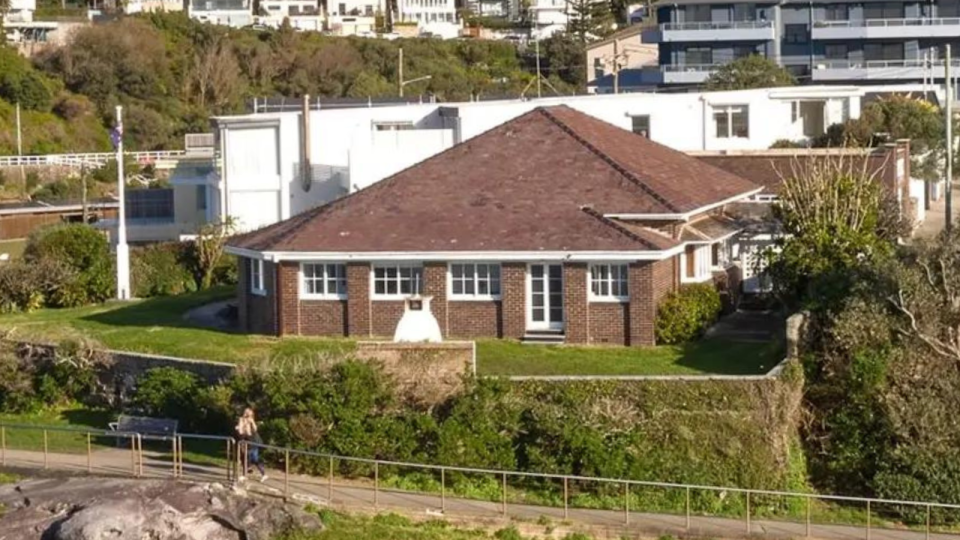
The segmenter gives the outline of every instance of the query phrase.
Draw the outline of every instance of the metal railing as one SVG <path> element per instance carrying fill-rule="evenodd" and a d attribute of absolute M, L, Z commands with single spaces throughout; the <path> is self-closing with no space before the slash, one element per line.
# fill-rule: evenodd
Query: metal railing
<path fill-rule="evenodd" d="M 78 472 L 148 478 L 167 477 L 190 480 L 239 482 L 249 468 L 250 449 L 255 447 L 283 469 L 271 487 L 276 495 L 333 505 L 416 510 L 455 515 L 465 514 L 507 518 L 537 515 L 642 529 L 645 523 L 660 532 L 701 532 L 803 537 L 813 537 L 815 528 L 822 527 L 823 538 L 849 537 L 863 533 L 870 540 L 872 532 L 897 531 L 897 539 L 929 540 L 932 534 L 957 536 L 956 528 L 936 528 L 932 516 L 951 524 L 960 523 L 960 505 L 927 502 L 826 495 L 808 493 L 476 468 L 347 457 L 299 449 L 238 441 L 226 436 L 181 433 L 167 437 L 65 427 L 0 423 L 0 467 L 23 469 L 74 469 Z M 493 478 L 496 491 L 472 497 L 458 491 L 458 478 L 481 477 Z M 42 452 L 11 448 L 11 433 L 18 431 L 42 433 Z M 80 439 L 81 452 L 68 453 L 51 451 L 49 436 L 56 433 Z M 430 488 L 414 489 L 395 481 L 403 469 L 434 479 Z M 605 493 L 607 505 L 585 504 L 577 498 L 585 484 Z M 660 505 L 643 503 L 645 490 L 662 491 L 676 505 L 667 511 Z M 549 501 L 531 497 L 532 485 L 553 485 L 557 496 Z M 916 517 L 909 526 L 890 526 L 890 516 L 908 510 Z M 775 500 L 801 502 L 788 513 L 769 512 Z M 204 443 L 208 461 L 199 460 L 184 444 Z M 739 501 L 726 512 L 708 507 L 704 502 Z M 824 504 L 843 506 L 833 517 L 820 513 Z M 322 471 L 321 475 L 297 474 L 297 461 L 305 470 Z M 103 444 L 99 439 L 114 440 L 115 446 Z M 352 469 L 352 474 L 337 476 L 343 469 Z M 863 508 L 862 515 L 851 511 L 852 507 Z"/>
<path fill-rule="evenodd" d="M 661 31 L 694 30 L 731 30 L 754 29 L 772 29 L 773 25 L 772 21 L 720 21 L 716 22 L 695 22 L 673 23 L 662 23 L 660 26 Z"/>
<path fill-rule="evenodd" d="M 953 17 L 945 18 L 923 18 L 917 17 L 912 18 L 871 19 L 853 20 L 823 21 L 816 21 L 813 26 L 816 28 L 849 28 L 872 27 L 894 27 L 917 26 L 955 26 L 960 25 L 960 18 Z"/>
<path fill-rule="evenodd" d="M 710 72 L 718 70 L 723 64 L 667 64 L 661 66 L 661 71 L 666 72 Z"/>
<path fill-rule="evenodd" d="M 942 67 L 946 64 L 945 60 L 904 59 L 900 60 L 827 60 L 815 62 L 814 70 L 833 69 L 869 69 L 902 68 L 909 69 L 913 68 L 920 69 L 927 67 Z M 960 66 L 960 59 L 951 60 L 951 66 Z"/>
<path fill-rule="evenodd" d="M 84 153 L 12 156 L 0 156 L 0 167 L 31 166 L 54 166 L 58 165 L 75 166 L 87 165 L 92 166 L 100 166 L 116 158 L 116 153 Z M 164 159 L 178 159 L 184 157 L 187 152 L 179 150 L 159 151 L 127 152 L 124 154 L 129 156 L 141 164 L 151 164 Z"/>

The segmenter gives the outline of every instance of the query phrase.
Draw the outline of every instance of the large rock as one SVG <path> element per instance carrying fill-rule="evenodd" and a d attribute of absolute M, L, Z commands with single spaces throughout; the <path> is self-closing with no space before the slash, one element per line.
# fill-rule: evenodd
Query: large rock
<path fill-rule="evenodd" d="M 317 516 L 304 512 L 298 505 L 282 503 L 278 500 L 252 496 L 243 491 L 216 484 L 194 484 L 174 481 L 91 478 L 27 479 L 16 484 L 0 486 L 0 537 L 4 540 L 143 540 L 267 540 L 276 533 L 293 528 L 318 529 L 321 525 Z"/>

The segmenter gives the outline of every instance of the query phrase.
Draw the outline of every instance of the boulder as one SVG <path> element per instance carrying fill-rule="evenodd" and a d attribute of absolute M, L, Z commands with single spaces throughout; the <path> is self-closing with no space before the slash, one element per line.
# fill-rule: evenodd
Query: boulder
<path fill-rule="evenodd" d="M 304 511 L 300 505 L 253 495 L 217 484 L 198 484 L 168 480 L 135 480 L 103 478 L 58 478 L 25 480 L 15 484 L 0 486 L 0 536 L 5 540 L 106 540 L 140 540 L 146 538 L 154 540 L 266 540 L 283 531 L 294 529 L 318 530 L 322 525 L 317 516 Z"/>

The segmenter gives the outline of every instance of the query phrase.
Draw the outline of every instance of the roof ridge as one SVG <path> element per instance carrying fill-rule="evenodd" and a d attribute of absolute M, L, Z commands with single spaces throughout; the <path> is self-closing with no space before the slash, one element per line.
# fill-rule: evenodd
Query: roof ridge
<path fill-rule="evenodd" d="M 579 143 L 600 158 L 628 180 L 659 202 L 674 212 L 682 211 L 665 198 L 635 175 L 611 157 L 589 142 L 568 125 L 549 111 L 546 107 L 538 107 L 537 110 Z"/>
<path fill-rule="evenodd" d="M 652 243 L 608 218 L 601 213 L 589 206 L 581 206 L 580 210 L 590 216 L 625 236 L 652 249 L 661 250 L 660 248 Z"/>

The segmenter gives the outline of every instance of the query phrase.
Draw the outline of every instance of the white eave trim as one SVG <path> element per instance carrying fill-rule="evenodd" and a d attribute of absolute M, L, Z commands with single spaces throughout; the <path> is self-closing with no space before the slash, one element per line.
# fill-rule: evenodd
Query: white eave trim
<path fill-rule="evenodd" d="M 622 213 L 614 213 L 604 214 L 604 217 L 612 219 L 635 220 L 652 220 L 689 221 L 691 217 L 728 204 L 740 201 L 758 194 L 764 190 L 764 187 L 759 187 L 748 192 L 683 213 L 665 214 L 644 214 Z"/>
<path fill-rule="evenodd" d="M 679 245 L 669 249 L 660 251 L 463 251 L 445 252 L 441 251 L 419 252 L 311 252 L 257 251 L 238 247 L 226 246 L 226 252 L 237 256 L 274 262 L 287 261 L 336 261 L 340 262 L 357 261 L 482 261 L 513 262 L 546 261 L 567 261 L 588 262 L 611 261 L 660 261 L 679 254 L 683 251 L 683 246 Z"/>

